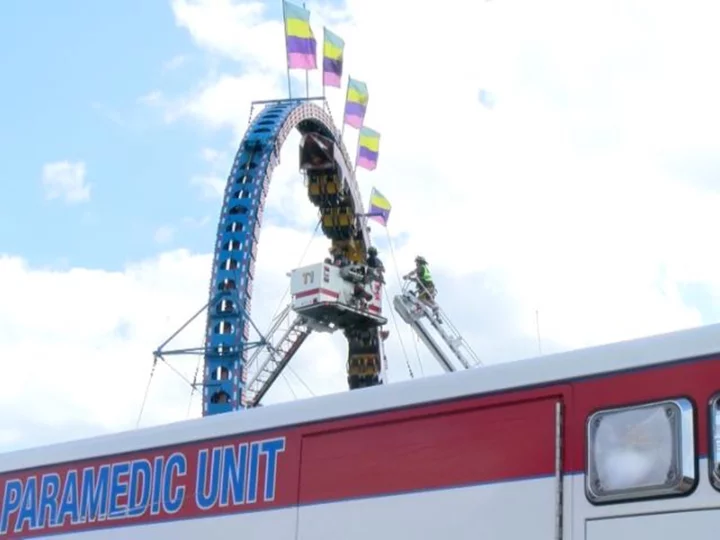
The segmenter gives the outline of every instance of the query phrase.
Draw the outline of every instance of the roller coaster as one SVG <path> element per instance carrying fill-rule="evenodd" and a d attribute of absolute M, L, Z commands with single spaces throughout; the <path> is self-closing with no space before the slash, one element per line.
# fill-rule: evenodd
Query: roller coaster
<path fill-rule="evenodd" d="M 202 349 L 167 351 L 168 340 L 154 352 L 156 362 L 173 353 L 192 352 L 203 355 L 202 380 L 192 383 L 202 389 L 202 410 L 204 416 L 256 407 L 312 332 L 343 332 L 348 344 L 347 379 L 350 390 L 382 384 L 386 381 L 384 341 L 388 334 L 383 328 L 387 321 L 383 314 L 383 279 L 368 263 L 368 250 L 371 246 L 370 229 L 350 157 L 323 98 L 304 98 L 253 102 L 253 110 L 258 109 L 241 141 L 227 181 L 217 231 L 208 302 L 205 341 Z M 318 210 L 321 230 L 330 243 L 329 256 L 325 261 L 293 270 L 290 275 L 291 302 L 277 316 L 267 334 L 263 334 L 250 316 L 256 262 L 265 201 L 283 144 L 294 129 L 300 131 L 299 170 L 303 174 L 309 200 Z M 407 281 L 392 303 L 400 318 L 409 325 L 445 371 L 470 368 L 481 362 L 438 304 L 428 305 Z M 261 337 L 251 341 L 251 329 Z"/>

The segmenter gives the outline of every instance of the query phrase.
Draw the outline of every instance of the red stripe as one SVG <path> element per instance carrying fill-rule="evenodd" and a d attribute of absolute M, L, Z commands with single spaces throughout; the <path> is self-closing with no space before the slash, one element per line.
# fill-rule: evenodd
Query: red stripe
<path fill-rule="evenodd" d="M 513 476 L 529 477 L 552 473 L 554 461 L 554 399 L 545 399 L 501 406 L 460 411 L 452 413 L 442 412 L 409 420 L 400 418 L 389 422 L 304 437 L 302 453 L 300 503 L 312 503 L 326 500 L 387 494 L 408 491 L 433 489 L 458 485 L 494 481 Z"/>
<path fill-rule="evenodd" d="M 312 289 L 296 293 L 295 296 L 297 298 L 302 298 L 310 296 L 322 294 L 323 295 L 329 296 L 336 299 L 339 298 L 339 293 L 328 289 L 322 288 L 315 288 L 317 289 Z"/>
<path fill-rule="evenodd" d="M 566 428 L 565 441 L 567 447 L 565 471 L 570 472 L 578 472 L 584 470 L 586 448 L 585 443 L 585 423 L 588 416 L 599 409 L 656 401 L 670 398 L 687 397 L 694 401 L 697 415 L 696 431 L 698 435 L 698 455 L 705 456 L 708 452 L 709 431 L 708 404 L 711 397 L 720 391 L 720 356 L 714 358 L 674 364 L 608 376 L 591 378 L 572 383 L 572 391 Z"/>
<path fill-rule="evenodd" d="M 304 428 L 300 503 L 384 494 L 396 491 L 431 489 L 435 487 L 518 479 L 555 472 L 550 453 L 554 452 L 554 415 L 549 409 L 554 397 L 564 403 L 564 473 L 575 473 L 584 471 L 585 452 L 585 423 L 589 415 L 600 409 L 685 396 L 696 402 L 698 455 L 705 456 L 709 450 L 707 402 L 720 388 L 720 358 L 676 364 L 553 385 L 542 388 L 520 390 L 432 405 L 427 405 L 370 416 L 328 422 Z M 483 461 L 492 465 L 484 468 Z"/>
<path fill-rule="evenodd" d="M 299 292 L 295 294 L 295 298 L 303 298 L 311 296 L 319 295 L 323 295 L 328 296 L 334 299 L 339 299 L 339 293 L 328 289 L 321 288 L 317 288 Z M 370 311 L 379 313 L 380 309 L 378 306 L 368 305 L 368 310 Z"/>

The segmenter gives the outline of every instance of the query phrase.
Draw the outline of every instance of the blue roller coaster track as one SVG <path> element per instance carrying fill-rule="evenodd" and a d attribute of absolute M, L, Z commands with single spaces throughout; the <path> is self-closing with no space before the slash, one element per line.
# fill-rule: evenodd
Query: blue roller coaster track
<path fill-rule="evenodd" d="M 345 162 L 344 169 L 350 172 L 345 182 L 355 216 L 364 215 L 363 205 L 348 153 L 342 142 L 340 134 L 328 112 L 310 100 L 290 100 L 266 102 L 264 109 L 253 119 L 240 144 L 227 182 L 218 226 L 208 304 L 204 352 L 203 389 L 203 416 L 243 409 L 246 404 L 246 366 L 249 350 L 266 345 L 263 341 L 251 341 L 250 337 L 253 324 L 250 313 L 255 267 L 264 206 L 273 171 L 278 163 L 280 150 L 288 135 L 296 128 L 303 134 L 316 133 L 332 139 L 339 147 Z M 369 245 L 365 219 L 361 217 L 363 244 Z"/>

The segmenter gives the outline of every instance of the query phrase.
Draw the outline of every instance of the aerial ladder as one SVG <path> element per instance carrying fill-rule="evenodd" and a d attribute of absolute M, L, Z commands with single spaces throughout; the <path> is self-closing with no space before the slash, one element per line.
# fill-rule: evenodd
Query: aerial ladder
<path fill-rule="evenodd" d="M 446 372 L 453 372 L 458 370 L 451 357 L 454 356 L 463 369 L 469 369 L 481 365 L 481 361 L 450 320 L 435 302 L 421 299 L 413 287 L 413 283 L 418 283 L 418 288 L 423 286 L 414 279 L 406 277 L 400 294 L 395 296 L 393 300 L 393 306 L 402 319 L 409 325 Z M 448 350 L 444 349 L 440 342 L 433 336 L 438 336 L 446 345 Z"/>
<path fill-rule="evenodd" d="M 304 317 L 293 312 L 289 304 L 277 316 L 267 334 L 267 342 L 265 347 L 260 347 L 254 350 L 246 365 L 247 372 L 253 374 L 247 379 L 245 396 L 246 400 L 245 407 L 256 407 L 277 379 L 312 331 Z M 267 353 L 265 357 L 260 357 L 263 352 Z"/>

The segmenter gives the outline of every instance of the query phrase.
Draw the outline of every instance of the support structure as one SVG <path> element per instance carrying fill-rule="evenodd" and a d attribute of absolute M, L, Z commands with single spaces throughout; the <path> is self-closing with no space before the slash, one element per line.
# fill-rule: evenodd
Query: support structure
<path fill-rule="evenodd" d="M 204 347 L 168 348 L 177 337 L 200 316 L 206 311 L 208 304 L 206 304 L 185 322 L 160 345 L 153 352 L 153 364 L 155 365 L 158 360 L 168 363 L 169 357 L 184 356 L 207 356 L 208 350 Z M 258 339 L 244 341 L 244 352 L 253 351 L 253 356 L 256 357 L 264 350 L 274 351 L 268 338 L 261 333 L 257 326 L 248 315 L 247 317 L 248 325 L 254 329 L 258 335 Z M 218 381 L 217 386 L 227 374 L 221 370 L 213 375 L 212 379 Z M 186 381 L 191 385 L 194 391 L 200 385 L 197 380 L 190 381 Z M 179 374 L 177 370 L 173 368 L 174 371 Z"/>
<path fill-rule="evenodd" d="M 341 183 L 346 187 L 350 205 L 355 214 L 365 214 L 349 155 L 331 118 L 324 108 L 314 104 L 315 99 L 292 99 L 263 103 L 264 109 L 253 118 L 236 155 L 226 186 L 217 232 L 210 288 L 204 352 L 203 386 L 203 415 L 210 415 L 241 409 L 247 405 L 247 377 L 248 345 L 251 323 L 249 316 L 259 239 L 264 205 L 269 189 L 272 173 L 279 161 L 280 148 L 291 131 L 297 128 L 303 135 L 316 133 L 333 141 L 339 153 L 342 168 L 345 173 Z M 364 230 L 365 218 L 360 218 Z"/>

